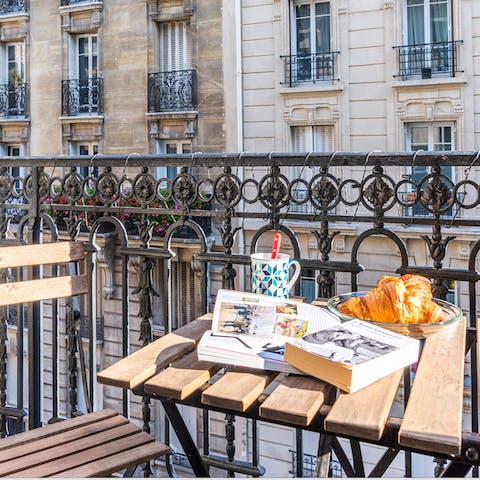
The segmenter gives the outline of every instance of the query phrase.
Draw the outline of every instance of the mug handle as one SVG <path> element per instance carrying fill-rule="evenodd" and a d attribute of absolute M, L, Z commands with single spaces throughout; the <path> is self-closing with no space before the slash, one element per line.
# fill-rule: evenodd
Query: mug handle
<path fill-rule="evenodd" d="M 292 277 L 289 281 L 287 285 L 287 290 L 290 291 L 293 286 L 298 279 L 299 276 L 301 271 L 301 267 L 298 261 L 294 260 L 290 260 L 289 265 L 289 269 L 292 265 L 294 268 L 294 273 Z"/>

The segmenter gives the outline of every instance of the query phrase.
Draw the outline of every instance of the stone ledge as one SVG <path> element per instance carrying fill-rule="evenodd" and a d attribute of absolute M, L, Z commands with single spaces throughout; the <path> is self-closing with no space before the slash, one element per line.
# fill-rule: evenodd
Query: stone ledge
<path fill-rule="evenodd" d="M 429 87 L 458 85 L 467 84 L 467 79 L 464 75 L 457 77 L 442 77 L 427 79 L 422 79 L 406 80 L 401 81 L 399 80 L 395 81 L 390 85 L 394 88 L 400 89 L 403 88 L 408 88 Z"/>

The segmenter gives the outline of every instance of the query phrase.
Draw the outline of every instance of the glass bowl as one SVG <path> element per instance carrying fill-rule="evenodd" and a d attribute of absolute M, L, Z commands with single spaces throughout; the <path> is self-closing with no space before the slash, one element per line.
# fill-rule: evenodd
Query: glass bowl
<path fill-rule="evenodd" d="M 434 298 L 434 300 L 442 309 L 444 313 L 444 321 L 432 323 L 412 324 L 379 322 L 375 321 L 367 320 L 376 325 L 397 333 L 418 338 L 424 338 L 436 332 L 441 328 L 446 325 L 456 322 L 464 315 L 461 309 L 453 304 L 443 300 Z M 369 292 L 363 291 L 359 291 L 338 295 L 333 297 L 328 300 L 327 306 L 330 311 L 340 318 L 341 321 L 349 321 L 357 318 L 340 312 L 338 308 L 351 297 L 359 297 L 364 296 Z"/>

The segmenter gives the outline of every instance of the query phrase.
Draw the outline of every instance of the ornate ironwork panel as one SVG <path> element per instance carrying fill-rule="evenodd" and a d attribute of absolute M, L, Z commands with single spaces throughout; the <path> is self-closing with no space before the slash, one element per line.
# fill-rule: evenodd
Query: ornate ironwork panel
<path fill-rule="evenodd" d="M 435 43 L 398 46 L 396 47 L 398 58 L 398 76 L 405 80 L 411 77 L 420 77 L 424 79 L 431 78 L 432 75 L 444 75 L 454 77 L 458 71 L 458 64 L 457 60 L 458 54 L 458 45 L 464 41 L 451 41 Z"/>
<path fill-rule="evenodd" d="M 10 83 L 6 84 L 0 85 L 0 117 L 25 116 L 26 112 L 27 88 L 27 83 Z"/>
<path fill-rule="evenodd" d="M 103 78 L 99 77 L 94 77 L 84 80 L 75 79 L 62 81 L 62 115 L 71 116 L 85 114 L 101 114 L 103 111 Z"/>
<path fill-rule="evenodd" d="M 167 111 L 191 110 L 197 106 L 197 99 L 196 70 L 183 70 L 181 71 L 174 71 L 151 73 L 148 76 L 148 110 L 150 113 Z"/>
<path fill-rule="evenodd" d="M 284 85 L 293 86 L 300 84 L 323 82 L 333 82 L 335 79 L 336 55 L 340 52 L 321 52 L 323 53 L 282 56 L 284 64 Z"/>
<path fill-rule="evenodd" d="M 0 0 L 0 15 L 15 13 L 26 12 L 26 0 Z"/>

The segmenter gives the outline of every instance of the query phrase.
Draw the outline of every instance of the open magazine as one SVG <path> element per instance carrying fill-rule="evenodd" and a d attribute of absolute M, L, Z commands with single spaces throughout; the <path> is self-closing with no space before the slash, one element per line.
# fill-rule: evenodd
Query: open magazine
<path fill-rule="evenodd" d="M 251 293 L 226 290 L 220 290 L 217 296 L 213 316 L 212 329 L 204 334 L 197 348 L 198 359 L 220 363 L 293 373 L 302 373 L 283 359 L 286 339 L 302 337 L 306 334 L 318 331 L 340 323 L 338 318 L 323 308 L 296 301 Z"/>

